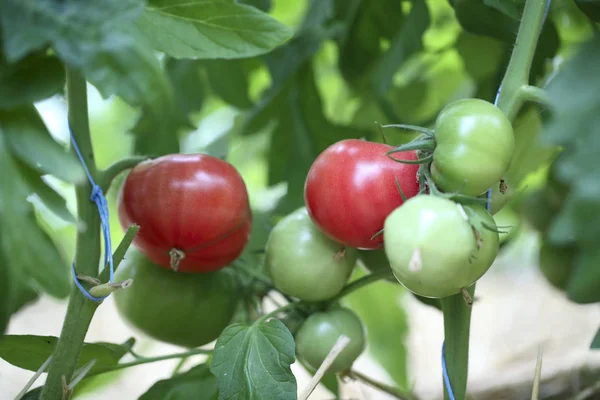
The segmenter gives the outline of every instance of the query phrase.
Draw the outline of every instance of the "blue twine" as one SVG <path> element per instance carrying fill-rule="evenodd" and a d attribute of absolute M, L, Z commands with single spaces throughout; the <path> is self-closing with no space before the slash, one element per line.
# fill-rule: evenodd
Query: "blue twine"
<path fill-rule="evenodd" d="M 92 187 L 90 199 L 96 204 L 100 216 L 101 224 L 105 246 L 104 259 L 104 264 L 109 264 L 110 277 L 109 282 L 112 282 L 114 278 L 114 271 L 110 233 L 109 217 L 107 201 L 101 189 L 94 181 L 79 149 L 76 142 L 71 125 L 69 120 L 69 130 L 72 143 L 75 151 L 84 169 L 88 179 Z M 100 302 L 109 296 L 97 297 L 92 295 L 82 286 L 77 277 L 75 269 L 75 264 L 73 261 L 72 266 L 72 274 L 75 283 L 84 296 L 93 301 Z"/>
<path fill-rule="evenodd" d="M 445 350 L 444 352 L 445 343 L 443 343 L 442 346 L 442 367 L 443 377 L 447 393 L 450 400 L 455 400 L 455 399 L 451 385 L 447 370 L 445 358 Z"/>

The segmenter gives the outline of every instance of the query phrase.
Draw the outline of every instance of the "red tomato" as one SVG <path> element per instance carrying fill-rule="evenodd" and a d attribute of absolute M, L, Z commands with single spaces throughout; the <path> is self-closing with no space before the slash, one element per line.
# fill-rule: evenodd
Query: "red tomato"
<path fill-rule="evenodd" d="M 153 262 L 164 267 L 186 272 L 199 272 L 217 270 L 229 264 L 240 255 L 248 241 L 252 222 L 247 190 L 242 177 L 232 165 L 213 156 L 201 154 L 173 154 L 140 163 L 130 172 L 119 194 L 118 209 L 121 226 L 125 229 L 132 223 L 140 225 L 140 230 L 133 243 Z"/>
<path fill-rule="evenodd" d="M 391 212 L 404 202 L 396 184 L 396 177 L 403 192 L 408 199 L 414 196 L 420 191 L 417 176 L 419 165 L 402 163 L 391 160 L 385 153 L 395 147 L 384 144 L 353 139 L 336 142 L 321 153 L 311 167 L 306 180 L 304 196 L 307 209 L 314 222 L 326 235 L 345 245 L 361 249 L 377 249 L 383 242 L 383 235 L 373 236 L 383 229 L 385 219 Z M 392 154 L 395 159 L 416 160 L 417 156 L 415 150 Z"/>

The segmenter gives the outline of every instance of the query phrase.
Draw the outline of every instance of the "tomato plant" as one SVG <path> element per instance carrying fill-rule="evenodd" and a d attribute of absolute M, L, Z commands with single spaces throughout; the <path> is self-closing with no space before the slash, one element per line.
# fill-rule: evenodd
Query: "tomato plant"
<path fill-rule="evenodd" d="M 458 293 L 471 285 L 487 271 L 496 255 L 498 248 L 498 237 L 497 233 L 471 225 L 469 216 L 464 207 L 449 200 L 429 195 L 420 195 L 411 199 L 388 216 L 385 223 L 384 234 L 385 251 L 396 277 L 408 290 L 425 297 L 439 298 Z M 484 222 L 494 229 L 495 225 L 491 216 L 480 206 L 469 206 L 477 220 L 477 224 Z"/>
<path fill-rule="evenodd" d="M 342 307 L 337 307 L 325 311 L 312 314 L 303 324 L 298 331 L 295 338 L 296 342 L 296 351 L 299 358 L 305 361 L 312 367 L 316 369 L 321 365 L 341 335 L 347 336 L 350 340 L 348 346 L 344 348 L 329 369 L 330 374 L 349 370 L 355 361 L 365 349 L 366 343 L 366 331 L 359 317 L 350 309 Z"/>
<path fill-rule="evenodd" d="M 435 137 L 436 145 L 431 166 L 431 171 L 434 182 L 443 190 L 451 192 L 458 192 L 473 196 L 477 196 L 485 192 L 498 182 L 509 167 L 514 147 L 514 135 L 511 123 L 502 111 L 494 105 L 481 99 L 461 99 L 449 104 L 440 112 L 435 124 Z"/>
<path fill-rule="evenodd" d="M 200 393 L 211 399 L 342 397 L 351 378 L 396 398 L 484 398 L 494 377 L 506 371 L 482 368 L 467 391 L 468 356 L 482 347 L 468 347 L 498 329 L 469 331 L 478 282 L 497 256 L 500 242 L 514 244 L 507 253 L 519 270 L 538 267 L 527 254 L 530 241 L 542 237 L 539 267 L 562 301 L 580 304 L 600 303 L 600 240 L 599 85 L 600 41 L 592 8 L 578 0 L 527 0 L 493 1 L 469 0 L 238 1 L 108 0 L 100 2 L 4 0 L 0 5 L 0 318 L 0 386 L 9 398 L 64 399 L 84 396 L 105 397 L 119 370 L 120 398 L 195 398 Z M 431 342 L 436 335 L 423 335 L 412 302 L 403 302 L 404 288 L 443 317 L 443 343 Z M 596 374 L 580 374 L 581 394 L 554 382 L 540 381 L 540 399 L 549 383 L 556 398 L 600 391 Z M 171 359 L 177 368 L 157 382 L 142 380 L 137 366 Z M 434 347 L 435 361 L 424 371 L 413 368 L 428 355 L 415 351 L 415 337 Z M 158 340 L 186 348 L 158 355 L 141 354 Z M 339 355 L 329 353 L 339 334 L 348 334 L 352 343 Z M 505 234 L 513 208 L 528 225 Z M 507 333 L 535 327 L 546 343 L 555 332 L 542 332 L 545 324 L 532 321 Z M 62 326 L 59 338 L 23 326 Z M 506 381 L 506 391 L 520 398 L 523 382 Z M 381 367 L 362 372 L 353 365 L 361 353 L 367 363 Z M 500 280 L 489 279 L 490 297 L 505 290 Z M 334 367 L 322 376 L 314 370 L 329 356 Z M 512 348 L 493 348 L 504 359 L 513 359 Z M 600 331 L 583 348 L 600 349 Z M 519 308 L 531 307 L 538 297 L 534 291 Z M 106 328 L 123 342 L 110 343 L 105 336 Z M 565 307 L 547 312 L 559 322 Z M 522 277 L 509 267 L 501 272 L 516 280 Z M 494 308 L 508 307 L 511 301 L 490 301 Z M 538 387 L 533 373 L 526 387 Z M 369 271 L 352 269 L 357 261 Z M 126 324 L 114 323 L 119 314 Z"/>
<path fill-rule="evenodd" d="M 117 309 L 125 321 L 152 338 L 171 344 L 190 348 L 202 346 L 215 340 L 232 319 L 239 300 L 238 289 L 231 271 L 224 270 L 197 274 L 181 274 L 161 267 L 153 263 L 144 255 L 135 249 L 131 249 L 117 273 L 117 280 L 134 279 L 131 288 L 116 292 L 114 298 Z"/>
<path fill-rule="evenodd" d="M 377 249 L 383 241 L 382 235 L 374 236 L 382 229 L 386 216 L 404 202 L 398 185 L 406 198 L 414 197 L 419 191 L 417 176 L 418 165 L 396 163 L 385 154 L 394 147 L 384 144 L 359 140 L 343 140 L 332 145 L 322 152 L 313 163 L 306 178 L 304 196 L 307 209 L 312 219 L 323 232 L 335 240 L 348 246 L 363 249 Z M 416 152 L 406 152 L 394 155 L 397 159 L 416 160 Z"/>
<path fill-rule="evenodd" d="M 252 222 L 252 217 L 245 183 L 234 167 L 227 162 L 206 154 L 173 154 L 142 162 L 131 171 L 121 189 L 118 201 L 120 223 L 125 230 L 132 223 L 140 225 L 140 231 L 133 243 L 153 261 L 162 266 L 184 272 L 199 272 L 219 269 L 231 263 L 240 255 L 248 241 Z"/>
<path fill-rule="evenodd" d="M 302 300 L 313 301 L 325 300 L 334 296 L 340 292 L 348 280 L 357 260 L 357 253 L 356 249 L 345 247 L 325 236 L 314 224 L 308 214 L 307 210 L 303 207 L 291 213 L 277 223 L 270 233 L 265 249 L 265 261 L 266 269 L 275 287 L 282 292 Z"/>

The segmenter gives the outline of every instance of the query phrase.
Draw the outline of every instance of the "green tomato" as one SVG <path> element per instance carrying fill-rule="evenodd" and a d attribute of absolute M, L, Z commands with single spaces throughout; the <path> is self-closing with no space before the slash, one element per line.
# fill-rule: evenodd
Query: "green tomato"
<path fill-rule="evenodd" d="M 462 206 L 447 199 L 430 195 L 419 195 L 409 200 L 390 214 L 384 223 L 384 241 L 385 251 L 397 280 L 412 292 L 423 297 L 440 298 L 459 293 L 462 289 L 470 286 L 486 272 L 497 253 L 498 243 L 498 234 L 487 229 L 478 229 L 481 245 L 478 249 L 478 239 L 469 218 L 473 221 L 476 226 L 486 224 L 493 228 L 495 227 L 493 219 L 481 206 Z"/>
<path fill-rule="evenodd" d="M 347 336 L 350 340 L 349 344 L 345 347 L 328 370 L 329 374 L 347 371 L 364 350 L 366 345 L 366 330 L 360 318 L 350 309 L 343 307 L 336 307 L 323 312 L 317 312 L 308 317 L 297 333 L 295 339 L 297 356 L 313 368 L 317 370 L 341 335 Z"/>
<path fill-rule="evenodd" d="M 479 196 L 500 180 L 509 167 L 515 144 L 513 129 L 511 123 L 501 110 L 489 102 L 479 99 L 462 99 L 449 104 L 439 113 L 435 126 L 435 135 L 436 145 L 431 166 L 432 177 L 436 185 L 441 189 L 448 192 L 457 192 L 473 196 Z"/>
<path fill-rule="evenodd" d="M 235 279 L 230 270 L 220 270 L 215 272 L 195 273 L 175 272 L 152 263 L 136 249 L 131 248 L 115 275 L 116 281 L 123 281 L 132 277 L 133 283 L 130 288 L 119 290 L 113 294 L 117 309 L 126 322 L 154 339 L 175 345 L 192 348 L 204 345 L 216 339 L 229 324 L 233 317 L 239 300 Z"/>
<path fill-rule="evenodd" d="M 539 252 L 539 266 L 542 273 L 549 283 L 554 287 L 560 290 L 565 290 L 567 286 L 570 276 L 574 268 L 574 249 L 570 247 L 558 247 L 554 246 L 545 240 L 541 246 Z"/>
<path fill-rule="evenodd" d="M 265 262 L 266 270 L 276 288 L 283 293 L 307 301 L 320 301 L 328 299 L 338 294 L 342 289 L 350 277 L 358 256 L 357 250 L 343 245 L 325 236 L 312 221 L 307 212 L 306 208 L 302 207 L 288 215 L 278 222 L 271 232 L 265 248 Z"/>

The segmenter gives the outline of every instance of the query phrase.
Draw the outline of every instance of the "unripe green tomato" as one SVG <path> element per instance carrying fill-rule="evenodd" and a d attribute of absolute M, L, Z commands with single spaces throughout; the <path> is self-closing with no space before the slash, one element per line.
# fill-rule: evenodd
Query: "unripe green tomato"
<path fill-rule="evenodd" d="M 301 207 L 278 222 L 271 232 L 265 248 L 265 262 L 266 270 L 276 288 L 283 293 L 307 301 L 320 301 L 328 299 L 338 294 L 347 282 L 355 265 L 358 256 L 357 249 L 346 247 L 324 235 L 311 220 L 305 207 Z"/>
<path fill-rule="evenodd" d="M 447 192 L 457 192 L 473 196 L 479 196 L 500 180 L 509 167 L 515 144 L 514 133 L 511 123 L 501 110 L 493 104 L 483 100 L 471 98 L 455 101 L 447 105 L 438 115 L 435 126 L 435 135 L 436 145 L 433 155 L 431 170 L 433 181 L 443 190 Z"/>
<path fill-rule="evenodd" d="M 554 287 L 560 290 L 565 290 L 567 286 L 570 276 L 574 268 L 574 252 L 572 248 L 568 247 L 557 247 L 552 245 L 546 241 L 544 241 L 541 246 L 539 252 L 539 266 L 542 273 L 550 284 Z"/>
<path fill-rule="evenodd" d="M 125 321 L 154 339 L 175 345 L 191 348 L 207 344 L 218 338 L 222 331 L 228 326 L 234 315 L 239 298 L 234 276 L 227 270 L 199 273 L 191 273 L 175 272 L 152 263 L 134 247 L 130 249 L 115 275 L 116 282 L 132 278 L 134 283 L 128 288 L 116 291 L 113 295 L 117 310 Z"/>
<path fill-rule="evenodd" d="M 493 218 L 480 206 L 462 206 L 447 199 L 430 195 L 419 195 L 409 200 L 389 215 L 384 224 L 384 241 L 386 254 L 396 277 L 407 289 L 420 296 L 435 298 L 445 297 L 458 293 L 464 288 L 469 287 L 486 272 L 496 255 L 498 246 L 498 234 L 485 229 L 481 231 L 481 247 L 478 251 L 477 239 L 472 226 L 468 219 L 467 211 L 479 221 L 484 221 L 494 227 Z"/>
<path fill-rule="evenodd" d="M 343 307 L 335 307 L 323 312 L 317 312 L 308 317 L 297 333 L 295 339 L 297 356 L 311 367 L 317 369 L 322 363 L 341 335 L 349 336 L 350 342 L 342 351 L 328 370 L 329 374 L 350 370 L 354 362 L 364 350 L 366 345 L 366 330 L 360 318 L 350 309 Z"/>

